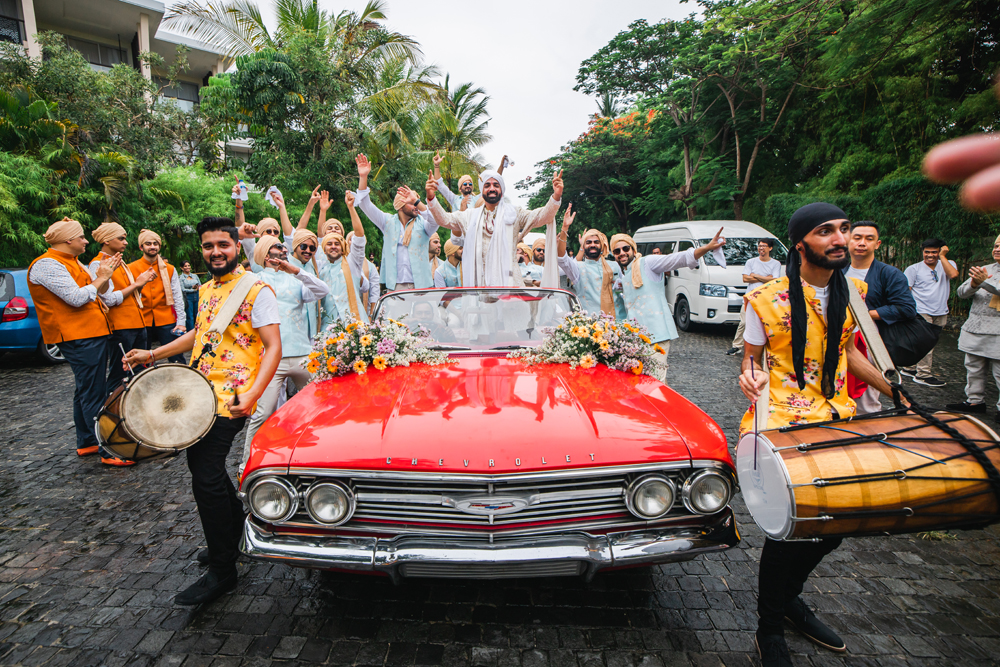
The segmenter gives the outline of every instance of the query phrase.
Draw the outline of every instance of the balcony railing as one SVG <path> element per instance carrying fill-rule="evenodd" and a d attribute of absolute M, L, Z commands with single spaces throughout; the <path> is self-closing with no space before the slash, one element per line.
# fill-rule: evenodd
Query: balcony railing
<path fill-rule="evenodd" d="M 24 21 L 20 19 L 0 14 L 0 41 L 5 41 L 17 44 L 23 44 L 26 40 L 26 33 Z"/>

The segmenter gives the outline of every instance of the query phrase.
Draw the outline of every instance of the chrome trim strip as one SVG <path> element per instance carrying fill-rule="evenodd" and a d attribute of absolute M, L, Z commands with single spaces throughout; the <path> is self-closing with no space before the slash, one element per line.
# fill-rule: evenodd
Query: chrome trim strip
<path fill-rule="evenodd" d="M 249 520 L 245 521 L 240 547 L 242 552 L 251 558 L 309 568 L 358 570 L 383 572 L 396 580 L 400 579 L 399 565 L 412 562 L 452 564 L 514 564 L 544 561 L 573 560 L 587 563 L 587 578 L 604 568 L 654 564 L 688 560 L 702 553 L 719 552 L 738 545 L 739 539 L 732 510 L 727 508 L 702 524 L 659 528 L 595 536 L 579 531 L 527 539 L 509 539 L 493 541 L 462 539 L 436 535 L 402 536 L 391 538 L 273 534 Z"/>
<path fill-rule="evenodd" d="M 501 473 L 490 475 L 467 473 L 435 473 L 399 470 L 376 471 L 329 468 L 306 468 L 288 467 L 288 474 L 300 475 L 327 476 L 368 479 L 392 479 L 433 482 L 481 482 L 546 480 L 566 478 L 580 478 L 656 471 L 689 469 L 693 467 L 728 467 L 721 463 L 713 461 L 704 461 L 692 462 L 689 458 L 681 461 L 640 464 L 606 467 L 590 467 L 516 473 Z"/>

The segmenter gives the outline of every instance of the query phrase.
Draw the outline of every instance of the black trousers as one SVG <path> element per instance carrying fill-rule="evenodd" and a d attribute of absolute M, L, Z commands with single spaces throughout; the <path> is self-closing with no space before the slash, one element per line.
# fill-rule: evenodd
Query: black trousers
<path fill-rule="evenodd" d="M 75 387 L 73 402 L 73 409 L 77 450 L 98 445 L 94 420 L 107 398 L 106 379 L 108 352 L 108 335 L 59 343 L 59 348 L 70 365 L 74 375 Z"/>
<path fill-rule="evenodd" d="M 158 341 L 162 346 L 172 342 L 180 336 L 171 332 L 175 328 L 176 324 L 168 324 L 166 325 L 146 327 L 146 338 L 145 349 L 151 349 L 153 341 Z M 170 356 L 168 361 L 178 363 L 186 363 L 182 354 Z"/>
<path fill-rule="evenodd" d="M 837 548 L 841 542 L 841 538 L 825 539 L 818 542 L 780 542 L 767 538 L 760 558 L 758 596 L 758 632 L 762 634 L 783 634 L 784 628 L 785 607 L 801 594 L 805 582 L 810 574 L 825 556 Z"/>
<path fill-rule="evenodd" d="M 117 330 L 109 337 L 108 361 L 109 365 L 106 390 L 108 394 L 114 391 L 123 381 L 127 374 L 122 365 L 122 347 L 126 354 L 133 349 L 148 349 L 146 342 L 146 329 L 142 328 Z"/>
<path fill-rule="evenodd" d="M 244 427 L 247 418 L 231 419 L 220 415 L 204 438 L 186 450 L 188 466 L 192 476 L 192 488 L 210 555 L 210 570 L 224 577 L 234 570 L 238 554 L 238 546 L 245 516 L 232 481 L 226 470 L 226 458 L 235 437 Z"/>

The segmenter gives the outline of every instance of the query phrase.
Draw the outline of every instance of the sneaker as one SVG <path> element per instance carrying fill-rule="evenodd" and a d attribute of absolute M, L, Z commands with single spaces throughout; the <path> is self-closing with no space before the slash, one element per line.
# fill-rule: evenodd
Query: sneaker
<path fill-rule="evenodd" d="M 947 410 L 955 412 L 969 413 L 972 414 L 984 414 L 986 411 L 986 407 L 985 403 L 976 404 L 972 404 L 967 401 L 964 401 L 960 403 L 952 403 L 945 406 Z"/>
<path fill-rule="evenodd" d="M 235 588 L 238 580 L 237 572 L 234 567 L 230 574 L 221 576 L 212 571 L 207 572 L 193 584 L 175 597 L 174 602 L 179 605 L 190 606 L 209 603 Z"/>
<path fill-rule="evenodd" d="M 740 349 L 735 347 L 731 347 L 725 354 L 728 356 L 733 356 L 739 354 L 741 350 Z"/>
<path fill-rule="evenodd" d="M 106 465 L 124 467 L 135 465 L 136 461 L 121 459 L 114 457 L 105 457 L 101 456 L 101 463 Z"/>
<path fill-rule="evenodd" d="M 81 457 L 90 455 L 97 454 L 99 450 L 99 446 L 93 446 L 91 447 L 79 448 L 76 450 L 77 456 Z"/>
<path fill-rule="evenodd" d="M 914 378 L 914 382 L 918 384 L 934 388 L 938 388 L 942 387 L 946 385 L 946 383 L 938 379 L 934 376 L 924 377 L 925 378 L 917 377 Z"/>
<path fill-rule="evenodd" d="M 897 369 L 900 374 L 908 377 L 915 378 L 916 376 L 916 372 L 915 368 L 910 368 L 900 367 Z"/>
<path fill-rule="evenodd" d="M 763 635 L 759 632 L 755 634 L 755 644 L 757 648 L 762 667 L 793 667 L 793 665 L 787 645 L 783 636 L 778 634 L 770 635 Z"/>
<path fill-rule="evenodd" d="M 846 651 L 846 644 L 840 637 L 818 619 L 801 599 L 798 597 L 786 606 L 785 619 L 804 636 L 817 644 L 832 651 L 841 652 Z"/>
<path fill-rule="evenodd" d="M 205 548 L 198 551 L 196 555 L 196 559 L 199 565 L 207 567 L 210 563 L 210 553 L 208 548 Z"/>

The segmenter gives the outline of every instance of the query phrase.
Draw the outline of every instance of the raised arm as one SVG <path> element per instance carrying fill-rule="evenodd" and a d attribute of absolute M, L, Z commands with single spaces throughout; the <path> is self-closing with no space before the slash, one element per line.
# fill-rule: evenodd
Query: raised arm
<path fill-rule="evenodd" d="M 332 202 L 329 197 L 329 192 L 323 189 L 319 194 L 320 196 L 319 203 L 319 212 L 317 232 L 324 230 L 324 226 L 327 218 L 327 214 Z"/>
<path fill-rule="evenodd" d="M 725 244 L 725 240 L 722 236 L 723 227 L 720 229 L 709 243 L 705 244 L 694 249 L 694 256 L 697 261 L 706 254 L 716 249 L 721 247 Z"/>
<path fill-rule="evenodd" d="M 527 211 L 525 216 L 519 221 L 520 235 L 522 238 L 526 233 L 532 229 L 543 226 L 554 220 L 556 214 L 561 205 L 561 199 L 564 187 L 562 176 L 562 169 L 553 176 L 552 184 L 553 186 L 553 194 L 547 202 L 542 208 Z"/>
<path fill-rule="evenodd" d="M 234 199 L 235 207 L 235 214 L 234 218 L 236 227 L 239 228 L 245 223 L 245 214 L 242 200 L 237 198 L 238 199 Z M 232 189 L 232 194 L 240 195 L 239 178 L 237 175 L 236 182 Z"/>
<path fill-rule="evenodd" d="M 280 192 L 275 192 L 271 195 L 273 199 L 278 206 L 279 212 L 279 218 L 284 236 L 288 236 L 293 235 L 295 231 L 290 222 L 283 197 Z"/>
<path fill-rule="evenodd" d="M 317 185 L 312 192 L 298 224 L 298 229 L 306 229 L 310 219 L 313 208 L 320 198 L 319 192 L 320 185 Z"/>
<path fill-rule="evenodd" d="M 355 207 L 355 195 L 350 191 L 345 191 L 345 202 L 348 208 L 353 230 L 356 237 L 365 237 L 365 231 L 359 216 Z"/>
<path fill-rule="evenodd" d="M 455 234 L 460 235 L 464 234 L 464 226 L 465 216 L 464 212 L 445 212 L 436 198 L 437 188 L 437 182 L 433 179 L 433 175 L 429 173 L 429 177 L 425 186 L 428 208 L 434 220 L 440 227 L 444 227 L 450 230 Z"/>
<path fill-rule="evenodd" d="M 948 279 L 951 280 L 955 279 L 959 277 L 959 271 L 947 257 L 949 249 L 947 244 L 940 249 L 939 258 L 942 264 L 943 270 Z"/>
<path fill-rule="evenodd" d="M 371 170 L 371 166 L 366 156 L 360 153 L 355 157 L 359 178 L 358 192 L 359 191 L 368 189 L 368 177 Z"/>

